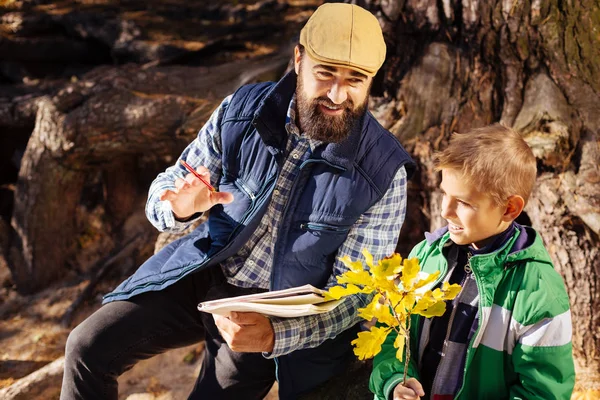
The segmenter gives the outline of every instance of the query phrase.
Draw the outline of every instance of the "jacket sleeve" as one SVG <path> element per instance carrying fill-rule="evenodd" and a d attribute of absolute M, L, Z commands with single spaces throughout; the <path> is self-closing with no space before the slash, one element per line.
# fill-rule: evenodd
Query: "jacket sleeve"
<path fill-rule="evenodd" d="M 546 268 L 547 272 L 542 271 L 526 291 L 524 296 L 518 295 L 515 305 L 515 311 L 522 310 L 519 314 L 523 315 L 524 323 L 517 327 L 515 346 L 512 353 L 513 365 L 518 378 L 516 383 L 510 387 L 510 399 L 538 399 L 542 398 L 565 399 L 570 399 L 574 387 L 575 377 L 571 340 L 572 332 L 571 317 L 568 298 L 561 276 L 551 268 Z"/>
<path fill-rule="evenodd" d="M 159 231 L 180 232 L 184 230 L 200 217 L 200 212 L 185 221 L 179 221 L 175 219 L 169 201 L 160 201 L 160 197 L 166 189 L 174 190 L 176 178 L 184 178 L 188 172 L 180 163 L 179 159 L 183 159 L 194 168 L 201 166 L 208 168 L 211 174 L 211 183 L 214 187 L 220 179 L 222 173 L 221 146 L 221 122 L 232 96 L 228 96 L 222 102 L 199 132 L 196 138 L 187 146 L 175 164 L 159 174 L 151 184 L 145 210 L 147 218 Z"/>
<path fill-rule="evenodd" d="M 397 385 L 402 383 L 404 375 L 404 357 L 407 355 L 405 350 L 402 362 L 396 358 L 396 349 L 393 344 L 398 334 L 394 332 L 389 334 L 382 346 L 382 350 L 375 356 L 373 364 L 373 370 L 370 377 L 369 386 L 370 390 L 374 393 L 377 400 L 386 400 L 391 399 L 391 395 Z M 411 329 L 411 355 L 408 366 L 407 375 L 407 379 L 412 378 L 419 380 L 418 372 L 415 354 L 417 350 L 415 345 L 416 341 L 413 334 L 416 330 Z M 416 318 L 413 318 L 413 322 L 416 322 Z"/>
<path fill-rule="evenodd" d="M 403 381 L 404 371 L 404 357 L 402 361 L 396 358 L 396 349 L 393 344 L 397 336 L 395 332 L 389 334 L 382 346 L 382 350 L 375 356 L 373 364 L 373 370 L 370 379 L 369 385 L 370 389 L 375 395 L 376 399 L 381 400 L 391 399 L 391 395 L 395 387 Z M 419 379 L 416 354 L 418 350 L 418 316 L 413 316 L 411 322 L 410 342 L 411 346 L 411 354 L 408 366 L 407 375 L 407 379 L 412 378 Z M 407 258 L 419 257 L 426 245 L 425 240 L 414 248 Z M 406 349 L 404 355 L 406 357 Z"/>

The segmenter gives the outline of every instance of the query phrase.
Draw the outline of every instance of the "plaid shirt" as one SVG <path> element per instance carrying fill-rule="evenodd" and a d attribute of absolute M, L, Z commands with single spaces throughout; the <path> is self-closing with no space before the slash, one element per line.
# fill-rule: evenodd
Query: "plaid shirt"
<path fill-rule="evenodd" d="M 295 123 L 295 95 L 288 109 L 286 129 L 289 134 L 286 149 L 286 159 L 275 186 L 271 202 L 257 229 L 238 254 L 224 261 L 221 265 L 228 282 L 236 286 L 269 289 L 272 266 L 272 245 L 276 242 L 283 209 L 301 165 L 322 142 L 308 139 L 300 133 Z M 400 229 L 404 220 L 406 205 L 406 172 L 403 166 L 398 171 L 388 190 L 381 200 L 362 215 L 349 232 L 346 240 L 339 248 L 332 275 L 325 288 L 337 284 L 335 276 L 347 271 L 345 267 L 338 258 L 347 255 L 352 259 L 362 259 L 362 249 L 367 247 L 377 261 L 394 252 Z M 327 339 L 333 338 L 361 320 L 356 309 L 366 306 L 368 299 L 363 295 L 348 296 L 336 309 L 326 313 L 298 318 L 284 318 L 270 317 L 275 333 L 274 350 L 270 353 L 264 353 L 265 357 L 270 358 L 284 355 L 296 350 L 318 346 Z M 221 156 L 220 125 L 224 112 L 230 101 L 228 96 L 200 131 L 197 138 L 184 150 L 181 157 L 194 167 L 203 165 L 211 171 L 211 183 L 216 186 L 221 174 Z M 165 189 L 173 189 L 175 177 L 184 177 L 187 171 L 178 163 L 158 176 L 150 189 L 149 199 L 146 208 L 149 219 L 159 230 L 181 231 L 187 228 L 194 220 L 182 222 L 175 220 L 169 202 L 162 202 L 158 199 Z"/>

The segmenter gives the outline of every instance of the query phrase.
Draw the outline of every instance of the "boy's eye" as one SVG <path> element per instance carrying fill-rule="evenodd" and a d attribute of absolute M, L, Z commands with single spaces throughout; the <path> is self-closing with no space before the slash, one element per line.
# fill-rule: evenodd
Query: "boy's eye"
<path fill-rule="evenodd" d="M 471 207 L 471 205 L 470 204 L 465 202 L 461 200 L 457 200 L 457 204 L 458 203 L 464 206 Z"/>

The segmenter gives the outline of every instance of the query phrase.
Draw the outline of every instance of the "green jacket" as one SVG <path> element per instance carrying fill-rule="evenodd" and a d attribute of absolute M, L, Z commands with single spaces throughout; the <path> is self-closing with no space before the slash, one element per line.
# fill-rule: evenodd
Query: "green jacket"
<path fill-rule="evenodd" d="M 575 375 L 572 354 L 571 334 L 572 330 L 568 297 L 561 277 L 555 270 L 539 235 L 531 228 L 520 228 L 503 247 L 492 253 L 472 256 L 470 263 L 480 293 L 479 310 L 479 326 L 472 338 L 467 352 L 462 385 L 454 399 L 570 399 L 574 385 Z M 395 358 L 394 335 L 390 334 L 383 346 L 382 350 L 375 358 L 370 381 L 370 388 L 380 400 L 390 399 L 396 385 L 402 381 L 404 364 Z M 433 241 L 424 240 L 414 248 L 408 258 L 418 257 L 424 272 L 431 273 L 440 269 L 440 282 L 447 273 L 448 264 L 442 250 L 449 240 L 449 234 L 445 232 Z M 411 354 L 407 376 L 419 379 L 417 352 L 420 335 L 420 316 L 413 316 L 411 322 Z M 520 235 L 527 239 L 527 243 L 521 243 L 521 250 L 513 251 Z"/>

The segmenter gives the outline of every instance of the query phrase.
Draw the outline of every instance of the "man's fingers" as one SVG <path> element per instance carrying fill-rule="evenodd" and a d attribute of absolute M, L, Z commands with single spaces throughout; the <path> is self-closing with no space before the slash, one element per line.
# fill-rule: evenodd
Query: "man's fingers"
<path fill-rule="evenodd" d="M 161 202 L 166 200 L 171 201 L 175 199 L 176 195 L 173 191 L 166 189 L 160 197 Z"/>
<path fill-rule="evenodd" d="M 232 312 L 230 315 L 229 320 L 239 325 L 255 325 L 263 321 L 266 317 L 262 314 L 251 312 Z"/>
<path fill-rule="evenodd" d="M 210 177 L 210 171 L 204 166 L 199 166 L 196 170 L 200 175 Z"/>
<path fill-rule="evenodd" d="M 234 195 L 228 192 L 213 192 L 211 195 L 214 204 L 227 204 L 231 203 L 234 199 Z"/>
<path fill-rule="evenodd" d="M 180 178 L 177 178 L 175 181 L 175 186 L 177 190 L 181 190 L 190 184 L 185 180 Z"/>
<path fill-rule="evenodd" d="M 233 332 L 234 330 L 238 328 L 236 324 L 228 319 L 228 318 L 215 314 L 213 314 L 213 318 L 215 322 L 215 324 L 221 333 L 225 333 L 229 334 Z"/>
<path fill-rule="evenodd" d="M 229 343 L 231 342 L 231 336 L 229 330 L 231 322 L 226 318 L 222 316 L 214 314 L 213 313 L 213 318 L 218 329 L 221 335 L 226 342 Z"/>

